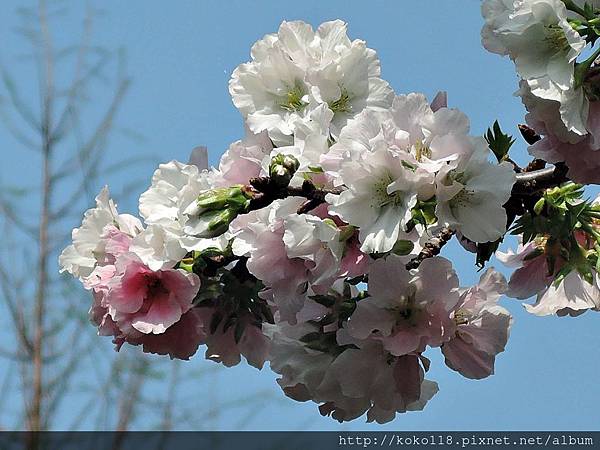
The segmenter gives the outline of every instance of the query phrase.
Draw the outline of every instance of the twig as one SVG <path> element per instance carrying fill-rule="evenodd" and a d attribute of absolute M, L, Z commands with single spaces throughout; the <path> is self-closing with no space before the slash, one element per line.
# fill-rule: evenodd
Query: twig
<path fill-rule="evenodd" d="M 444 246 L 448 243 L 455 233 L 456 232 L 448 228 L 444 228 L 426 244 L 418 255 L 406 264 L 406 269 L 409 270 L 418 268 L 421 263 L 426 259 L 433 257 L 439 254 Z"/>
<path fill-rule="evenodd" d="M 570 180 L 566 176 L 568 170 L 567 166 L 562 163 L 558 163 L 554 166 L 540 169 L 527 172 L 523 172 L 516 175 L 516 181 L 512 192 L 513 196 L 530 196 L 535 194 L 542 190 L 557 186 Z"/>
<path fill-rule="evenodd" d="M 546 161 L 539 159 L 535 158 L 537 159 L 534 159 L 527 165 L 523 171 L 526 172 L 532 172 L 537 170 L 544 169 L 547 165 Z"/>
<path fill-rule="evenodd" d="M 54 90 L 54 57 L 51 36 L 48 28 L 46 3 L 42 0 L 39 7 L 40 26 L 42 31 L 44 45 L 45 83 L 42 84 L 41 95 L 43 99 L 43 108 L 41 124 L 43 165 L 42 170 L 42 202 L 40 214 L 38 267 L 38 278 L 35 297 L 34 318 L 33 364 L 33 390 L 30 408 L 28 412 L 29 430 L 34 432 L 40 431 L 43 423 L 42 412 L 42 399 L 44 394 L 43 375 L 44 334 L 45 320 L 45 305 L 47 293 L 49 250 L 48 233 L 49 229 L 50 201 L 52 193 L 51 174 L 52 139 L 51 135 L 55 95 Z M 38 448 L 37 437 L 32 437 L 31 448 Z"/>
<path fill-rule="evenodd" d="M 303 197 L 308 200 L 298 209 L 298 214 L 304 214 L 314 209 L 325 202 L 325 198 L 327 194 L 341 194 L 341 189 L 319 189 L 309 180 L 305 180 L 300 188 L 291 186 L 283 187 L 278 186 L 268 177 L 258 177 L 250 180 L 251 189 L 256 192 L 254 199 L 251 200 L 250 211 L 264 208 L 276 200 L 291 197 Z"/>

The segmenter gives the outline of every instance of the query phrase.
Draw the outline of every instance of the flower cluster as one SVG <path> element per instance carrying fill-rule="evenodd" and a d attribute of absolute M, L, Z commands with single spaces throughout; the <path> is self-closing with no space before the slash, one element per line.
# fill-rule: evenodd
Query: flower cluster
<path fill-rule="evenodd" d="M 594 45 L 600 34 L 598 17 L 600 2 L 579 0 L 484 0 L 482 10 L 486 22 L 482 32 L 482 43 L 491 52 L 509 56 L 513 60 L 521 81 L 518 93 L 528 111 L 527 122 L 543 139 L 530 147 L 530 154 L 552 163 L 565 162 L 569 168 L 569 178 L 582 183 L 600 183 L 600 159 L 596 152 L 600 147 L 600 123 L 598 58 L 600 54 L 599 48 L 588 52 L 588 44 Z"/>
<path fill-rule="evenodd" d="M 231 367 L 244 359 L 259 370 L 267 361 L 284 393 L 294 400 L 317 402 L 320 412 L 343 422 L 366 414 L 368 421 L 389 422 L 398 413 L 422 409 L 438 390 L 437 383 L 424 378 L 431 365 L 424 352 L 439 347 L 449 368 L 473 380 L 493 375 L 495 358 L 507 345 L 512 318 L 498 303 L 503 294 L 525 299 L 538 292 L 538 302 L 526 307 L 535 314 L 578 314 L 587 309 L 600 309 L 600 206 L 582 200 L 582 187 L 561 178 L 552 189 L 518 180 L 523 171 L 507 157 L 513 140 L 497 126 L 484 137 L 471 136 L 469 119 L 461 111 L 448 107 L 445 92 L 430 101 L 420 93 L 396 94 L 382 78 L 377 54 L 362 41 L 348 39 L 345 23 L 333 20 L 314 29 L 304 22 L 286 22 L 252 46 L 251 61 L 235 68 L 228 88 L 245 121 L 246 136 L 229 147 L 216 168 L 208 168 L 206 149 L 196 148 L 188 165 L 175 161 L 160 165 L 138 203 L 141 220 L 118 212 L 105 187 L 73 235 L 73 242 L 60 256 L 60 268 L 78 278 L 94 297 L 89 316 L 101 335 L 112 336 L 117 349 L 126 344 L 142 346 L 143 351 L 187 360 L 203 345 L 206 358 Z M 550 162 L 566 161 L 574 178 L 597 178 L 595 146 L 596 106 L 587 75 L 593 64 L 577 61 L 596 26 L 594 6 L 580 7 L 585 19 L 576 19 L 560 0 L 485 0 L 484 46 L 514 59 L 533 127 L 544 136 L 530 151 Z M 437 254 L 453 235 L 481 261 L 491 256 L 513 222 L 523 244 L 517 253 L 497 254 L 502 261 L 517 268 L 509 283 L 497 271 L 488 268 L 475 286 L 461 287 L 451 262 Z M 566 146 L 587 146 L 591 153 L 581 150 L 576 157 Z"/>
<path fill-rule="evenodd" d="M 517 223 L 517 230 L 526 241 L 520 244 L 516 252 L 497 252 L 498 259 L 508 266 L 516 269 L 510 280 L 507 295 L 520 299 L 526 299 L 537 294 L 537 302 L 533 305 L 525 304 L 526 311 L 541 316 L 556 314 L 560 316 L 568 315 L 575 316 L 590 310 L 600 311 L 600 219 L 600 196 L 592 203 L 583 202 L 580 198 L 582 191 L 578 185 L 567 183 L 561 187 L 550 190 L 538 201 L 536 211 L 523 215 Z"/>
<path fill-rule="evenodd" d="M 376 53 L 360 40 L 351 41 L 348 37 L 345 23 L 338 20 L 324 23 L 315 32 L 310 25 L 303 22 L 283 22 L 277 33 L 268 35 L 254 44 L 251 51 L 252 61 L 238 66 L 233 73 L 229 88 L 234 103 L 243 115 L 250 130 L 255 133 L 266 131 L 272 140 L 279 145 L 292 142 L 296 131 L 309 116 L 323 104 L 332 112 L 331 132 L 335 137 L 345 124 L 363 110 L 381 110 L 390 106 L 393 93 L 388 83 L 380 79 L 380 65 Z"/>

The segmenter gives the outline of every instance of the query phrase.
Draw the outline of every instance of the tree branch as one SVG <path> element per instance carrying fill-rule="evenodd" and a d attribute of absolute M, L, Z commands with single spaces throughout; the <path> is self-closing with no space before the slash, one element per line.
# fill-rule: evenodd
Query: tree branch
<path fill-rule="evenodd" d="M 539 191 L 557 186 L 570 180 L 566 176 L 568 170 L 567 166 L 563 163 L 557 163 L 556 165 L 527 172 L 523 172 L 516 175 L 516 181 L 512 192 L 513 196 L 529 196 L 537 194 Z"/>
<path fill-rule="evenodd" d="M 406 264 L 406 269 L 409 270 L 418 268 L 421 263 L 426 259 L 436 256 L 440 253 L 442 249 L 450 240 L 455 235 L 455 231 L 445 227 L 428 242 L 426 243 L 424 247 L 418 255 Z"/>
<path fill-rule="evenodd" d="M 526 168 L 516 174 L 516 181 L 513 187 L 511 197 L 505 206 L 508 218 L 508 228 L 516 216 L 523 214 L 527 205 L 543 190 L 557 186 L 568 181 L 567 175 L 568 169 L 564 163 L 558 163 L 551 167 L 545 167 L 546 162 L 535 158 Z M 305 180 L 301 187 L 281 187 L 276 185 L 270 177 L 258 177 L 250 180 L 250 185 L 246 188 L 255 192 L 255 196 L 251 201 L 249 211 L 261 209 L 267 206 L 276 200 L 293 196 L 307 198 L 306 202 L 299 207 L 297 214 L 307 213 L 325 202 L 326 194 L 340 194 L 342 189 L 319 189 L 309 180 Z M 454 235 L 455 231 L 445 227 L 426 244 L 422 251 L 406 265 L 407 270 L 416 269 L 425 259 L 437 256 Z M 540 138 L 533 130 L 523 124 L 518 127 L 529 144 L 537 142 Z"/>
<path fill-rule="evenodd" d="M 43 108 L 41 124 L 42 150 L 42 200 L 40 213 L 38 271 L 38 277 L 35 296 L 34 317 L 33 366 L 33 389 L 30 407 L 28 412 L 29 430 L 35 432 L 40 431 L 44 422 L 42 415 L 42 402 L 44 395 L 43 364 L 44 344 L 45 306 L 47 293 L 49 249 L 48 233 L 49 229 L 50 201 L 53 191 L 51 177 L 51 160 L 53 149 L 51 134 L 53 119 L 53 112 L 55 97 L 54 88 L 54 57 L 51 37 L 48 27 L 46 6 L 45 2 L 41 0 L 39 6 L 39 17 L 43 40 L 45 75 L 42 85 Z M 35 436 L 31 442 L 31 448 L 38 448 L 39 443 Z"/>
<path fill-rule="evenodd" d="M 264 208 L 276 200 L 291 197 L 303 197 L 308 200 L 298 209 L 298 214 L 302 214 L 307 213 L 325 202 L 325 198 L 327 194 L 341 194 L 341 189 L 319 189 L 309 180 L 305 180 L 300 188 L 291 186 L 283 187 L 278 186 L 268 177 L 258 177 L 250 180 L 250 185 L 252 189 L 256 191 L 256 195 L 251 201 L 249 211 L 256 210 Z"/>

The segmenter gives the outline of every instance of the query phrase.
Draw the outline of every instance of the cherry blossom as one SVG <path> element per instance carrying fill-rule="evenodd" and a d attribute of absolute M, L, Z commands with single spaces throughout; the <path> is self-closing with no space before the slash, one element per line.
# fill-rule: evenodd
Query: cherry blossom
<path fill-rule="evenodd" d="M 365 415 L 368 422 L 387 423 L 404 413 L 423 409 L 439 390 L 436 383 L 425 378 L 431 364 L 425 353 L 439 347 L 448 368 L 471 380 L 489 377 L 496 371 L 496 358 L 507 346 L 513 319 L 500 302 L 503 295 L 521 300 L 536 297 L 523 307 L 536 316 L 575 316 L 600 309 L 600 200 L 589 201 L 583 184 L 600 183 L 600 128 L 599 49 L 595 49 L 600 20 L 600 2 L 545 0 L 484 0 L 483 47 L 514 61 L 521 100 L 528 112 L 520 129 L 534 160 L 519 166 L 511 156 L 517 141 L 496 123 L 488 130 L 473 130 L 466 113 L 448 106 L 448 95 L 442 91 L 430 101 L 423 93 L 396 94 L 382 77 L 378 55 L 361 40 L 349 40 L 345 23 L 337 19 L 314 28 L 303 21 L 283 22 L 276 33 L 266 35 L 252 46 L 250 61 L 235 68 L 228 89 L 244 120 L 244 134 L 223 153 L 216 168 L 208 167 L 208 149 L 196 146 L 187 164 L 175 160 L 159 165 L 139 202 L 140 219 L 119 212 L 104 187 L 59 258 L 60 270 L 77 278 L 91 295 L 90 319 L 101 336 L 111 336 L 117 350 L 128 344 L 144 352 L 187 360 L 197 353 L 228 368 L 244 361 L 259 370 L 273 370 L 284 394 L 293 400 L 313 402 L 321 414 L 344 423 Z M 461 287 L 453 262 L 441 255 L 455 236 L 469 261 L 484 269 L 494 254 L 512 272 L 509 281 L 489 267 L 474 286 Z M 515 243 L 508 235 L 516 235 L 517 250 L 496 251 L 500 245 Z"/>
<path fill-rule="evenodd" d="M 324 23 L 315 31 L 305 22 L 283 22 L 276 34 L 268 35 L 254 45 L 251 53 L 252 61 L 238 66 L 232 76 L 229 87 L 235 105 L 246 119 L 251 130 L 256 133 L 266 130 L 276 143 L 292 142 L 289 137 L 294 133 L 297 120 L 305 118 L 309 103 L 327 104 L 334 114 L 332 132 L 335 136 L 346 121 L 366 108 L 381 109 L 389 106 L 392 92 L 388 84 L 379 78 L 380 72 L 379 61 L 374 51 L 366 47 L 365 42 L 360 40 L 350 41 L 346 33 L 346 24 L 339 20 Z"/>
<path fill-rule="evenodd" d="M 456 335 L 443 345 L 442 350 L 447 365 L 467 378 L 478 379 L 487 377 L 494 373 L 494 364 L 496 355 L 503 351 L 507 342 L 512 319 L 508 311 L 497 304 L 500 297 L 507 289 L 507 285 L 503 276 L 491 268 L 482 275 L 479 283 L 463 292 L 453 314 L 453 318 L 456 324 Z"/>

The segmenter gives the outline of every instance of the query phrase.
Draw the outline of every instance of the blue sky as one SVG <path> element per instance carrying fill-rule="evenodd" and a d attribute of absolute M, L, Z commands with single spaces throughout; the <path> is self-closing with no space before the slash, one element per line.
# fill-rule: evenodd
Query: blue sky
<path fill-rule="evenodd" d="M 473 134 L 482 134 L 497 118 L 506 130 L 516 133 L 516 125 L 523 120 L 524 108 L 513 94 L 518 84 L 511 63 L 481 48 L 479 34 L 482 23 L 479 0 L 360 1 L 210 1 L 106 0 L 90 2 L 105 12 L 94 21 L 94 42 L 108 48 L 124 47 L 132 85 L 117 121 L 121 131 L 112 136 L 104 163 L 113 163 L 123 157 L 148 158 L 152 161 L 98 182 L 97 191 L 107 181 L 117 193 L 132 180 L 146 180 L 132 193 L 117 199 L 123 211 L 136 212 L 136 198 L 145 188 L 157 163 L 174 159 L 186 161 L 192 148 L 200 144 L 208 146 L 213 165 L 230 143 L 243 135 L 242 121 L 229 96 L 227 86 L 231 72 L 239 64 L 248 60 L 251 45 L 265 34 L 275 32 L 281 20 L 305 20 L 315 26 L 324 21 L 339 18 L 348 22 L 350 37 L 364 39 L 380 56 L 383 76 L 398 93 L 423 92 L 431 99 L 439 89 L 448 91 L 449 105 L 460 108 L 471 118 Z M 244 365 L 218 372 L 209 385 L 196 387 L 192 400 L 201 410 L 209 391 L 231 398 L 269 388 L 274 399 L 254 409 L 247 428 L 270 430 L 304 429 L 325 430 L 492 430 L 557 429 L 590 430 L 599 428 L 597 403 L 600 399 L 600 336 L 597 314 L 588 313 L 578 318 L 540 318 L 527 315 L 518 301 L 503 299 L 503 304 L 516 316 L 507 351 L 498 357 L 495 376 L 481 381 L 469 381 L 445 367 L 437 349 L 428 353 L 433 362 L 428 378 L 437 381 L 441 390 L 423 412 L 400 415 L 395 421 L 384 426 L 365 424 L 363 418 L 346 425 L 319 416 L 316 404 L 301 404 L 285 398 L 274 381 L 276 376 L 264 368 L 262 373 Z M 25 2 L 15 0 L 4 0 L 0 26 L 0 61 L 11 69 L 25 85 L 34 75 L 14 59 L 25 50 L 22 39 L 14 33 L 18 16 L 9 13 Z M 17 183 L 26 172 L 40 167 L 35 154 L 19 147 L 0 128 L 0 179 L 5 183 Z M 72 42 L 80 33 L 84 2 L 63 2 L 69 9 L 54 37 L 60 42 Z M 464 286 L 478 279 L 471 256 L 451 245 L 445 253 L 454 260 Z M 240 419 L 235 411 L 222 416 L 209 427 L 231 430 Z M 519 139 L 513 151 L 516 161 L 527 161 L 524 143 Z M 182 364 L 182 372 L 205 366 L 200 352 L 193 362 Z"/>

